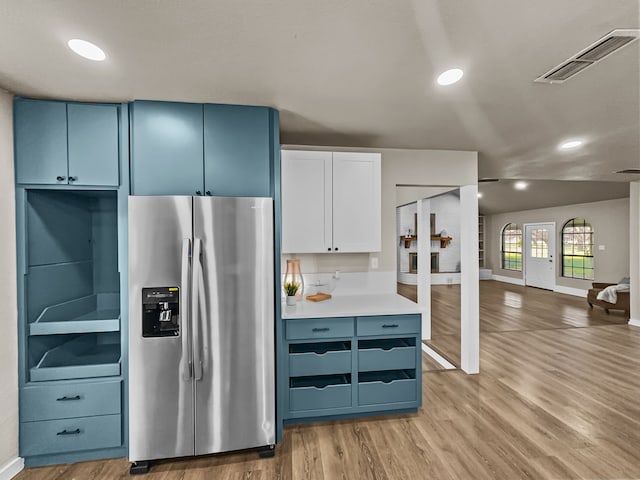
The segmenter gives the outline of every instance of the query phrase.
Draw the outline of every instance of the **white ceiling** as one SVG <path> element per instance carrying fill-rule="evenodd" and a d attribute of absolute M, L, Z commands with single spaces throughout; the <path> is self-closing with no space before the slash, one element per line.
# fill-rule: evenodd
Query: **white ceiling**
<path fill-rule="evenodd" d="M 625 48 L 561 85 L 536 84 L 532 80 L 614 29 L 640 27 L 638 0 L 279 0 L 109 0 L 1 0 L 0 5 L 0 86 L 24 96 L 103 101 L 147 99 L 270 105 L 281 111 L 281 141 L 290 144 L 478 150 L 480 177 L 568 180 L 627 181 L 636 177 L 611 173 L 615 170 L 640 167 L 640 82 L 639 41 Z M 108 60 L 97 64 L 76 56 L 65 45 L 73 37 L 91 40 L 106 49 Z M 445 88 L 434 83 L 438 73 L 456 65 L 466 70 L 462 82 Z M 587 145 L 575 153 L 559 153 L 555 147 L 562 139 L 583 136 Z"/>

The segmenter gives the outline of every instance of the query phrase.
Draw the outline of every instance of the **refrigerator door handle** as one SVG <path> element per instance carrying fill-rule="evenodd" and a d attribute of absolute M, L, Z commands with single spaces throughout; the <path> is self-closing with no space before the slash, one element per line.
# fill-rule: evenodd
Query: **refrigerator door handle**
<path fill-rule="evenodd" d="M 203 373 L 203 367 L 201 357 L 201 345 L 199 319 L 199 285 L 201 270 L 201 240 L 198 238 L 194 238 L 192 261 L 192 280 L 191 284 L 192 288 L 191 295 L 191 318 L 193 329 L 193 338 L 192 342 L 193 348 L 193 363 L 194 379 L 197 381 L 202 379 Z"/>
<path fill-rule="evenodd" d="M 183 355 L 188 355 L 188 361 L 184 361 L 183 379 L 188 380 L 193 377 L 190 343 L 191 332 L 189 317 L 189 301 L 190 297 L 189 280 L 189 258 L 191 254 L 191 239 L 185 237 L 182 242 L 181 263 L 181 279 L 180 306 L 182 346 Z"/>

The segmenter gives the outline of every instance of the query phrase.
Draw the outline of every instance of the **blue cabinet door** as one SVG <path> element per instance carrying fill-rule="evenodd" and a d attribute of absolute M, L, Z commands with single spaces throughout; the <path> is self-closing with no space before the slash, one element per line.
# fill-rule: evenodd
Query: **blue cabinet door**
<path fill-rule="evenodd" d="M 16 182 L 22 184 L 66 184 L 68 175 L 67 164 L 67 117 L 66 104 L 61 102 L 21 99 L 16 99 L 14 106 L 15 142 L 16 172 Z"/>
<path fill-rule="evenodd" d="M 118 167 L 118 153 L 119 149 L 118 136 L 118 105 L 67 104 L 68 128 L 68 162 L 69 184 L 76 185 L 117 186 L 119 182 Z"/>
<path fill-rule="evenodd" d="M 132 147 L 131 170 L 131 189 L 133 195 L 196 195 L 203 192 L 203 105 L 196 104 L 144 101 L 135 101 L 132 106 Z"/>
<path fill-rule="evenodd" d="M 266 107 L 209 104 L 204 106 L 204 167 L 205 189 L 209 194 L 219 196 L 270 196 L 270 183 L 272 150 L 270 146 L 270 109 Z"/>

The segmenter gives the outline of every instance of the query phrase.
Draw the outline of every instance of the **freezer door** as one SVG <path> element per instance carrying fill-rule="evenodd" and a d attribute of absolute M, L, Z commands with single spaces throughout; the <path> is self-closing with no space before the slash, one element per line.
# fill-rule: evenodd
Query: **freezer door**
<path fill-rule="evenodd" d="M 128 218 L 129 298 L 129 459 L 136 461 L 194 455 L 194 390 L 190 366 L 191 337 L 189 322 L 190 259 L 192 231 L 192 197 L 154 197 L 130 196 Z"/>
<path fill-rule="evenodd" d="M 194 291 L 198 297 L 194 317 L 194 361 L 196 398 L 195 417 L 196 454 L 214 453 L 275 444 L 274 306 L 273 203 L 271 199 L 262 198 L 194 197 L 194 243 L 202 246 L 198 263 L 194 258 Z"/>

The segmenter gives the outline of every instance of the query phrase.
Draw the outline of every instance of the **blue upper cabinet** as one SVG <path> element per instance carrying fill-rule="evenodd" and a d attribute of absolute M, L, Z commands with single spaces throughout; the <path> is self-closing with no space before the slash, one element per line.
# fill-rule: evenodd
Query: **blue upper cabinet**
<path fill-rule="evenodd" d="M 66 184 L 68 175 L 67 156 L 67 118 L 66 103 L 62 102 L 46 101 L 23 99 L 16 99 L 14 105 L 15 145 L 16 167 L 16 182 L 24 184 Z"/>
<path fill-rule="evenodd" d="M 132 138 L 131 183 L 132 195 L 195 195 L 269 197 L 273 191 L 274 161 L 279 151 L 278 131 L 278 111 L 267 107 L 140 101 L 134 101 L 132 108 Z"/>
<path fill-rule="evenodd" d="M 81 186 L 119 186 L 118 168 L 119 154 L 118 119 L 120 106 L 112 104 L 82 104 L 17 98 L 14 102 L 16 178 L 18 184 L 68 185 Z"/>
<path fill-rule="evenodd" d="M 207 194 L 221 196 L 258 196 L 269 197 L 270 187 L 272 150 L 270 144 L 270 109 L 265 107 L 208 104 L 204 106 L 204 181 Z"/>
<path fill-rule="evenodd" d="M 132 106 L 132 148 L 131 171 L 131 190 L 133 195 L 199 195 L 203 193 L 203 105 L 196 104 L 144 101 L 135 101 Z"/>
<path fill-rule="evenodd" d="M 68 126 L 68 162 L 69 184 L 78 185 L 115 186 L 119 184 L 118 158 L 119 145 L 118 126 L 118 105 L 80 104 L 68 104 L 67 108 Z"/>

